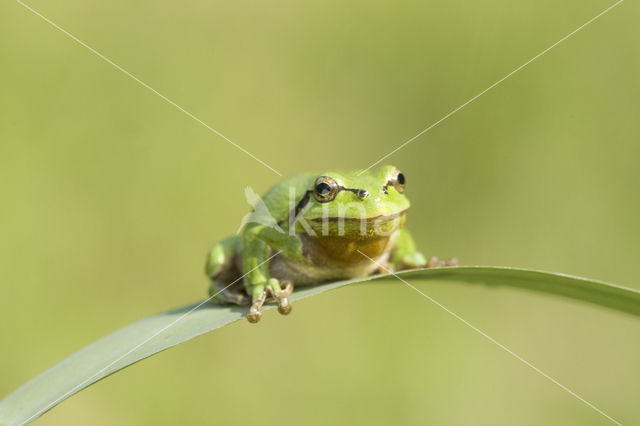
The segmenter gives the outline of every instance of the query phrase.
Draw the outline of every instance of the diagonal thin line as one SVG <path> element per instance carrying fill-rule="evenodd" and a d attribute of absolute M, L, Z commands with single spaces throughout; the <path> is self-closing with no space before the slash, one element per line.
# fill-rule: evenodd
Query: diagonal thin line
<path fill-rule="evenodd" d="M 232 285 L 241 280 L 251 272 L 268 262 L 282 252 L 279 250 L 272 255 L 267 259 L 226 286 L 200 303 L 166 326 L 160 329 L 143 341 L 107 365 L 87 379 L 76 386 L 59 398 L 34 414 L 26 420 L 23 424 L 28 423 L 60 402 L 88 383 L 94 378 L 125 357 L 183 319 Z"/>
<path fill-rule="evenodd" d="M 20 0 L 14 0 L 19 4 L 36 15 L 73 40 L 93 53 L 100 58 L 120 71 L 176 108 L 212 132 L 269 169 L 278 175 L 283 176 L 281 173 L 227 137 L 217 130 L 206 123 L 190 112 L 185 109 L 132 74 L 105 56 L 58 25 L 31 7 Z"/>
<path fill-rule="evenodd" d="M 460 316 L 414 286 L 396 274 L 384 265 L 376 261 L 359 250 L 357 251 L 386 272 L 392 275 L 433 303 L 487 339 L 520 361 L 553 383 L 602 415 L 614 423 L 621 426 L 622 424 L 577 394 L 573 391 L 556 380 L 493 338 L 478 328 L 471 324 Z"/>
<path fill-rule="evenodd" d="M 373 163 L 367 168 L 359 173 L 359 175 L 367 171 L 418 138 L 468 105 L 519 71 L 551 50 L 611 10 L 620 4 L 625 0 L 619 0 L 606 9 L 547 48 L 497 81 L 481 92 L 476 95 L 447 114 L 396 148 L 392 151 Z"/>

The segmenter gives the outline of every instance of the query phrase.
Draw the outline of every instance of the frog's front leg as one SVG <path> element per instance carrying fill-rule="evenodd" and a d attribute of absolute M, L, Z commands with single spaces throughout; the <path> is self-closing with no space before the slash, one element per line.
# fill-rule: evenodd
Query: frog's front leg
<path fill-rule="evenodd" d="M 252 301 L 251 307 L 247 316 L 248 321 L 254 323 L 258 322 L 262 315 L 262 307 L 268 296 L 274 298 L 278 304 L 278 311 L 285 316 L 292 310 L 289 298 L 293 290 L 293 284 L 289 281 L 280 282 L 275 278 L 269 276 L 269 257 L 273 256 L 272 249 L 280 251 L 283 255 L 293 258 L 302 258 L 301 242 L 295 237 L 268 226 L 256 224 L 251 224 L 243 231 L 243 242 L 242 263 L 245 287 Z"/>
<path fill-rule="evenodd" d="M 209 295 L 211 300 L 217 303 L 225 304 L 248 305 L 250 301 L 247 295 L 243 293 L 240 283 L 234 285 L 233 280 L 237 273 L 235 266 L 235 257 L 240 241 L 240 237 L 234 236 L 221 241 L 214 245 L 208 253 L 206 261 L 206 275 L 210 278 L 211 282 L 209 289 Z"/>
<path fill-rule="evenodd" d="M 437 256 L 433 256 L 427 261 L 422 253 L 417 250 L 414 240 L 408 230 L 402 228 L 396 231 L 395 240 L 395 250 L 391 259 L 391 267 L 395 270 L 416 269 L 414 268 L 429 267 L 457 266 L 459 261 L 455 258 L 444 260 L 440 260 Z"/>
<path fill-rule="evenodd" d="M 459 266 L 459 262 L 457 258 L 440 259 L 438 256 L 431 256 L 428 261 L 426 265 L 427 268 L 444 267 Z"/>

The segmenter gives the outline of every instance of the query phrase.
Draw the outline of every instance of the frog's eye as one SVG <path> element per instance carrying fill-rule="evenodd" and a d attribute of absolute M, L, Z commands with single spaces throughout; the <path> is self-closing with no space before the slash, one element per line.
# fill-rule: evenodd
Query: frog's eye
<path fill-rule="evenodd" d="M 339 186 L 335 180 L 329 177 L 325 176 L 319 176 L 316 180 L 314 184 L 314 196 L 317 201 L 322 202 L 328 202 L 333 200 L 337 194 L 339 190 Z"/>
<path fill-rule="evenodd" d="M 405 184 L 406 180 L 404 174 L 398 170 L 397 169 L 391 179 L 392 184 L 399 193 L 403 193 L 405 189 Z"/>

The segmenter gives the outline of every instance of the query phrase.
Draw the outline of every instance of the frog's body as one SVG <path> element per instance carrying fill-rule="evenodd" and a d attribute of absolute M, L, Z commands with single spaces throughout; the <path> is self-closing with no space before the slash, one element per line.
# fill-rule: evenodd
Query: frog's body
<path fill-rule="evenodd" d="M 292 290 L 292 283 L 301 286 L 327 281 L 367 276 L 381 269 L 381 265 L 395 270 L 427 266 L 426 260 L 416 249 L 410 234 L 403 227 L 409 203 L 404 194 L 405 177 L 393 166 L 386 166 L 372 172 L 327 172 L 319 174 L 302 173 L 285 180 L 268 191 L 255 206 L 240 234 L 222 241 L 214 246 L 209 253 L 206 271 L 212 282 L 209 292 L 215 302 L 245 305 L 252 304 L 248 317 L 249 321 L 256 322 L 260 319 L 262 303 L 270 296 L 276 299 L 281 313 L 286 314 L 291 310 L 288 298 Z"/>

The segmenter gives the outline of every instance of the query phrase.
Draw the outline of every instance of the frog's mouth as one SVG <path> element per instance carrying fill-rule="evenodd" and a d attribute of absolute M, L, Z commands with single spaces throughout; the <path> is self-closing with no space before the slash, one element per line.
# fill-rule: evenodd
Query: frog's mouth
<path fill-rule="evenodd" d="M 371 217 L 362 218 L 354 217 L 324 217 L 314 218 L 310 220 L 313 222 L 317 222 L 321 223 L 325 222 L 338 222 L 342 221 L 357 222 L 380 222 L 380 223 L 394 220 L 404 216 L 407 209 L 391 214 L 387 215 L 379 215 Z"/>
<path fill-rule="evenodd" d="M 387 237 L 396 230 L 403 226 L 405 221 L 405 210 L 391 214 L 374 216 L 365 218 L 349 217 L 323 217 L 310 219 L 309 224 L 318 237 L 343 238 L 361 240 L 373 240 Z"/>

